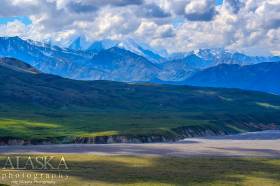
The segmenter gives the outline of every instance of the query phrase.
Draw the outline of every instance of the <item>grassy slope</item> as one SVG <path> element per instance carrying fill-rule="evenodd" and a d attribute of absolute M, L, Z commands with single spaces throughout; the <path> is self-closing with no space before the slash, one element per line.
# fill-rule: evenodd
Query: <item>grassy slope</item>
<path fill-rule="evenodd" d="M 56 185 L 67 186 L 77 185 L 114 186 L 120 185 L 147 186 L 169 186 L 173 185 L 184 186 L 234 186 L 238 185 L 243 186 L 247 186 L 251 185 L 258 186 L 275 186 L 280 184 L 280 159 L 260 159 L 238 158 L 176 158 L 124 156 L 106 156 L 84 155 L 65 155 L 64 157 L 70 170 L 62 173 L 70 176 L 69 180 L 54 179 Z M 44 171 L 30 171 L 23 172 L 34 174 L 50 174 L 54 173 L 57 174 L 60 172 Z M 5 178 L 0 183 L 11 184 L 11 180 L 30 180 L 28 179 L 10 179 Z M 3 166 L 7 156 L 0 156 L 0 165 Z M 0 170 L 1 175 L 7 173 L 7 171 Z M 22 161 L 28 157 L 21 156 Z M 58 160 L 62 155 L 56 155 Z M 14 171 L 13 174 L 21 172 L 19 171 Z M 45 182 L 47 179 L 43 179 Z"/>
<path fill-rule="evenodd" d="M 97 136 L 122 134 L 129 135 L 147 135 L 154 134 L 175 135 L 170 129 L 185 126 L 199 126 L 212 127 L 229 131 L 249 131 L 254 129 L 244 125 L 244 123 L 267 124 L 280 124 L 280 97 L 257 92 L 251 92 L 233 89 L 196 88 L 197 87 L 142 84 L 129 84 L 103 81 L 81 82 L 48 75 L 22 73 L 0 67 L 0 136 L 24 139 L 40 139 L 70 136 Z"/>

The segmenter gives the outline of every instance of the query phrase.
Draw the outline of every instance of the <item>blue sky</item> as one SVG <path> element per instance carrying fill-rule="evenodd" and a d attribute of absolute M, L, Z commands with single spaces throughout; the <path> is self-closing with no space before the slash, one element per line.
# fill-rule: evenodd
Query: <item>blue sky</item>
<path fill-rule="evenodd" d="M 14 22 L 12 21 L 18 20 L 25 24 L 26 25 L 28 25 L 32 23 L 30 19 L 26 16 L 15 16 L 13 17 L 4 17 L 0 18 L 0 24 L 5 24 L 9 22 Z"/>
<path fill-rule="evenodd" d="M 216 0 L 217 5 L 218 4 L 222 4 L 223 0 Z"/>

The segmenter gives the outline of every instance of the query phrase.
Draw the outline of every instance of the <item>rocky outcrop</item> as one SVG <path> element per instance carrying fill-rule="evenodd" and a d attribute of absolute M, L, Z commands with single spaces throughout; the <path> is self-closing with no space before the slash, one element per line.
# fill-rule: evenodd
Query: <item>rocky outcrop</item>
<path fill-rule="evenodd" d="M 5 138 L 7 139 L 0 139 L 0 144 L 1 146 L 6 145 L 21 145 L 30 144 L 30 142 L 26 140 L 15 139 L 11 139 Z"/>
<path fill-rule="evenodd" d="M 212 136 L 223 135 L 232 134 L 229 132 L 212 128 L 208 127 L 190 126 L 186 127 L 181 127 L 173 129 L 173 131 L 178 135 L 174 136 L 153 135 L 151 136 L 122 136 L 124 135 L 118 136 L 119 135 L 111 136 L 107 136 L 85 137 L 80 137 L 75 139 L 73 143 L 80 144 L 101 144 L 122 143 L 147 143 L 168 142 L 174 142 L 184 138 L 199 137 Z"/>
<path fill-rule="evenodd" d="M 9 145 L 40 145 L 57 144 L 61 144 L 72 143 L 73 141 L 73 139 L 66 137 L 55 138 L 43 139 L 30 139 L 32 140 L 26 139 L 17 139 L 9 137 L 4 137 L 0 138 L 0 146 Z"/>
<path fill-rule="evenodd" d="M 276 124 L 272 123 L 273 124 L 265 124 L 261 123 L 257 124 L 253 123 L 244 123 L 244 127 L 245 126 L 249 129 L 253 130 L 254 131 L 270 130 L 279 130 L 280 128 L 280 126 Z"/>
<path fill-rule="evenodd" d="M 75 139 L 74 142 L 74 143 L 83 144 L 101 144 L 120 143 L 146 143 L 165 142 L 173 142 L 177 140 L 178 140 L 178 138 L 163 136 L 121 136 L 99 136 L 95 137 L 80 137 Z"/>
<path fill-rule="evenodd" d="M 84 137 L 73 137 L 75 138 L 68 137 L 64 137 L 45 139 L 33 139 L 31 140 L 15 139 L 7 137 L 3 138 L 0 138 L 0 145 L 33 145 L 56 144 L 101 144 L 124 143 L 146 143 L 169 142 L 174 142 L 184 138 L 201 137 L 212 136 L 227 135 L 231 134 L 238 133 L 238 131 L 228 128 L 219 129 L 209 126 L 186 126 L 184 127 L 179 127 L 172 130 L 175 135 L 134 135 L 136 136 L 128 135 L 120 135 L 106 136 Z M 248 131 L 276 130 L 280 129 L 278 125 L 274 124 L 264 125 L 266 124 L 243 123 L 242 126 L 243 129 L 248 129 Z"/>
<path fill-rule="evenodd" d="M 192 126 L 188 126 L 186 127 L 181 127 L 174 129 L 173 129 L 180 137 L 181 138 L 186 138 L 199 137 L 214 136 L 223 135 L 227 135 L 232 133 L 234 133 L 226 130 L 225 130 L 208 127 Z"/>

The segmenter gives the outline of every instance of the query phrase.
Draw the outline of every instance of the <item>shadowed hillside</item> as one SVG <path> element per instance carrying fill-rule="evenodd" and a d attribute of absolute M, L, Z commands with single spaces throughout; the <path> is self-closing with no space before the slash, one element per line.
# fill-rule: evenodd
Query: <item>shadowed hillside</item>
<path fill-rule="evenodd" d="M 198 72 L 186 81 L 188 84 L 198 86 L 214 87 L 237 88 L 248 90 L 254 90 L 268 92 L 276 94 L 280 94 L 280 78 L 279 74 L 280 70 L 280 63 L 270 63 L 262 63 L 254 65 L 243 66 L 235 65 L 229 65 L 225 64 L 214 67 Z"/>
<path fill-rule="evenodd" d="M 104 81 L 77 81 L 46 74 L 15 70 L 2 65 L 0 69 L 0 134 L 3 139 L 36 139 L 43 140 L 55 138 L 59 141 L 66 137 L 75 138 L 77 142 L 85 143 L 98 142 L 102 143 L 110 140 L 120 142 L 137 140 L 135 142 L 146 142 L 172 140 L 184 137 L 212 135 L 277 128 L 280 123 L 279 115 L 280 111 L 280 97 L 263 93 L 245 91 L 234 89 L 200 88 L 196 87 L 149 84 L 132 84 Z M 114 136 L 114 139 L 101 138 L 105 136 Z M 129 135 L 132 139 L 123 139 Z M 146 138 L 148 136 L 153 138 Z"/>

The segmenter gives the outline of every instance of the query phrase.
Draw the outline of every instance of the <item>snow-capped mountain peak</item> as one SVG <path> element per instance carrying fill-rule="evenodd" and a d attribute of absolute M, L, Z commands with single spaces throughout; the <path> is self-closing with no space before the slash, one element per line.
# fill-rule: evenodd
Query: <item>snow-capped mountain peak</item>
<path fill-rule="evenodd" d="M 151 61 L 155 63 L 161 63 L 166 56 L 167 58 L 167 52 L 164 50 L 156 50 L 144 43 L 129 38 L 125 40 L 120 42 L 118 45 L 118 47 L 119 47 L 137 54 L 146 58 Z"/>
<path fill-rule="evenodd" d="M 85 50 L 89 47 L 90 43 L 84 36 L 80 36 L 76 38 L 69 44 L 68 48 L 72 49 L 73 50 Z"/>
<path fill-rule="evenodd" d="M 104 39 L 102 40 L 98 40 L 93 42 L 87 49 L 88 51 L 92 51 L 97 53 L 103 50 L 106 50 L 113 47 L 117 46 L 119 42 L 114 40 L 108 39 Z"/>

